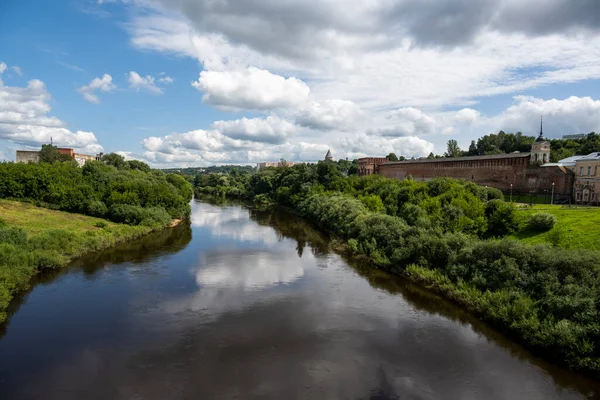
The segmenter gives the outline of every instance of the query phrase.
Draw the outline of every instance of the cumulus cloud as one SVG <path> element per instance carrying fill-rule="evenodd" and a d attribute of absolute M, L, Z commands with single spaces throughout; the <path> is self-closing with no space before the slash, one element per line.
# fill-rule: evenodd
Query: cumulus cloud
<path fill-rule="evenodd" d="M 163 90 L 155 84 L 155 79 L 152 75 L 147 75 L 143 77 L 134 71 L 130 71 L 128 75 L 129 87 L 134 90 L 138 91 L 142 90 L 154 94 L 162 94 Z M 163 78 L 164 79 L 168 79 L 171 81 L 166 83 L 172 82 L 170 77 Z M 162 82 L 159 78 L 159 82 Z"/>
<path fill-rule="evenodd" d="M 6 86 L 0 79 L 0 138 L 24 145 L 38 146 L 51 141 L 59 145 L 73 147 L 86 152 L 94 153 L 103 150 L 93 132 L 77 131 L 73 132 L 67 128 L 64 122 L 53 116 L 48 115 L 51 109 L 49 104 L 50 96 L 43 82 L 39 80 L 30 80 L 26 87 Z"/>
<path fill-rule="evenodd" d="M 191 84 L 204 93 L 203 102 L 213 105 L 233 109 L 253 109 L 260 110 L 284 108 L 292 107 L 307 101 L 310 90 L 308 86 L 300 80 L 293 77 L 285 78 L 265 70 L 253 67 L 240 70 L 218 71 L 202 71 L 198 80 Z"/>
<path fill-rule="evenodd" d="M 23 73 L 20 67 L 16 66 L 11 66 L 10 69 L 15 73 L 20 76 L 24 75 L 23 74 Z"/>
<path fill-rule="evenodd" d="M 298 125 L 318 130 L 347 130 L 352 128 L 357 118 L 364 114 L 362 111 L 354 102 L 346 100 L 335 99 L 331 100 L 325 100 L 321 102 L 312 102 L 299 112 L 296 118 L 296 122 Z"/>
<path fill-rule="evenodd" d="M 295 133 L 296 129 L 294 124 L 276 117 L 270 116 L 265 119 L 258 118 L 250 119 L 246 118 L 230 121 L 217 121 L 213 123 L 213 127 L 229 138 L 243 140 L 248 140 L 258 142 L 262 142 L 274 144 L 281 144 L 289 137 Z"/>
<path fill-rule="evenodd" d="M 553 138 L 561 137 L 565 134 L 576 133 L 588 133 L 593 131 L 600 132 L 600 101 L 589 97 L 582 97 L 572 96 L 563 100 L 553 99 L 546 100 L 529 96 L 516 96 L 513 104 L 502 113 L 489 119 L 488 124 L 493 126 L 498 130 L 502 129 L 506 131 L 522 131 L 534 136 L 539 131 L 540 115 L 544 116 L 544 132 L 546 136 Z"/>
<path fill-rule="evenodd" d="M 371 129 L 367 131 L 368 134 L 373 135 L 378 135 L 386 137 L 403 137 L 425 135 L 434 133 L 436 126 L 436 120 L 432 117 L 420 110 L 412 107 L 408 107 L 395 110 L 388 115 L 387 119 L 393 121 L 394 125 L 390 127 L 385 127 L 377 129 Z"/>
<path fill-rule="evenodd" d="M 6 71 L 7 67 L 6 63 L 2 62 L 0 62 L 0 74 L 2 74 Z"/>
<path fill-rule="evenodd" d="M 407 157 L 417 157 L 426 156 L 435 149 L 433 144 L 421 138 L 413 136 L 407 137 L 394 137 L 394 138 L 379 136 L 369 136 L 361 134 L 353 137 L 348 137 L 341 140 L 338 145 L 350 158 L 354 158 L 370 156 L 384 156 L 392 152 Z"/>
<path fill-rule="evenodd" d="M 96 104 L 100 103 L 98 96 L 94 93 L 97 91 L 106 92 L 110 92 L 116 89 L 116 85 L 112 84 L 112 76 L 108 74 L 104 74 L 101 78 L 96 77 L 87 85 L 85 85 L 77 89 L 83 96 L 86 101 Z"/>

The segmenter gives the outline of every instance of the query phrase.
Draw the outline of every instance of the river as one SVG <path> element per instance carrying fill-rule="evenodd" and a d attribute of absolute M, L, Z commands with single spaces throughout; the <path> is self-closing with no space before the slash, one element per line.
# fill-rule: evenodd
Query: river
<path fill-rule="evenodd" d="M 238 205 L 214 205 L 194 201 L 190 225 L 152 234 L 138 241 L 80 259 L 62 271 L 37 276 L 33 289 L 13 302 L 9 322 L 0 327 L 0 399 L 421 399 L 526 399 L 600 399 L 600 384 L 544 363 L 452 305 L 403 280 L 346 259 L 330 250 L 329 239 L 301 220 L 283 212 L 262 211 Z"/>

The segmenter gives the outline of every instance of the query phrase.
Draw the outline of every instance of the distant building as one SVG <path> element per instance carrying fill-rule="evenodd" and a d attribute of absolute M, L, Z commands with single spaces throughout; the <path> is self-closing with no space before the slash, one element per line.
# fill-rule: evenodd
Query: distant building
<path fill-rule="evenodd" d="M 570 134 L 568 135 L 563 135 L 562 139 L 564 140 L 568 140 L 570 139 L 575 140 L 580 139 L 584 139 L 588 136 L 584 134 Z"/>
<path fill-rule="evenodd" d="M 572 169 L 557 164 L 548 164 L 550 157 L 550 142 L 545 139 L 541 126 L 540 133 L 530 152 L 493 155 L 410 160 L 394 162 L 390 162 L 384 157 L 374 157 L 362 158 L 358 160 L 358 174 L 362 176 L 376 174 L 391 178 L 405 179 L 409 176 L 416 180 L 428 180 L 440 177 L 447 177 L 467 180 L 499 189 L 507 193 L 511 191 L 515 193 L 550 193 L 553 189 L 556 196 L 565 198 L 573 196 L 574 174 Z"/>
<path fill-rule="evenodd" d="M 333 161 L 333 156 L 331 152 L 331 150 L 327 150 L 329 151 L 327 152 L 325 157 L 325 161 Z"/>
<path fill-rule="evenodd" d="M 58 152 L 61 154 L 69 155 L 71 157 L 77 162 L 79 166 L 83 166 L 87 161 L 94 160 L 98 160 L 102 157 L 103 153 L 100 153 L 94 156 L 79 153 L 75 153 L 72 148 L 57 148 Z M 37 163 L 39 162 L 39 151 L 16 150 L 16 163 L 28 163 L 30 162 Z"/>
<path fill-rule="evenodd" d="M 600 205 L 600 152 L 595 152 L 587 155 L 573 156 L 559 161 L 556 165 L 569 170 L 573 172 L 575 177 L 573 188 L 573 198 L 576 203 L 588 205 Z"/>
<path fill-rule="evenodd" d="M 261 170 L 260 169 L 268 167 L 290 167 L 297 164 L 302 164 L 297 162 L 281 161 L 277 161 L 279 162 L 265 162 L 257 163 L 257 169 Z"/>

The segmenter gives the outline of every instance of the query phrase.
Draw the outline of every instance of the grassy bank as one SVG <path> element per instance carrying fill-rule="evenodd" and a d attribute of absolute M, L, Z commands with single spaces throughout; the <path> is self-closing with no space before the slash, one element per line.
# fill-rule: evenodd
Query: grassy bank
<path fill-rule="evenodd" d="M 145 226 L 134 226 L 110 222 L 103 219 L 41 208 L 29 204 L 4 200 L 0 200 L 0 324 L 6 319 L 6 309 L 14 293 L 27 289 L 31 277 L 38 271 L 47 268 L 59 268 L 65 266 L 72 260 L 88 252 L 102 250 L 122 242 L 139 237 L 150 232 L 152 228 Z"/>
<path fill-rule="evenodd" d="M 517 212 L 524 217 L 527 218 L 536 213 L 541 212 L 546 212 L 554 215 L 557 219 L 557 225 L 550 231 L 541 233 L 532 231 L 526 229 L 515 234 L 513 237 L 529 244 L 546 244 L 557 243 L 558 247 L 574 249 L 589 249 L 600 250 L 600 208 L 596 207 L 572 207 L 560 205 L 549 205 L 535 205 L 532 207 L 527 207 L 517 208 Z"/>

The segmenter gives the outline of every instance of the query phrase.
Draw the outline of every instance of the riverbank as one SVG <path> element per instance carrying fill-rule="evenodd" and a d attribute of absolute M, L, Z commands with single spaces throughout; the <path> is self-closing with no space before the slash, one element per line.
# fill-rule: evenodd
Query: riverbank
<path fill-rule="evenodd" d="M 145 226 L 135 226 L 110 222 L 104 219 L 42 208 L 30 204 L 13 201 L 0 200 L 0 324 L 7 319 L 6 310 L 14 294 L 28 288 L 31 277 L 41 270 L 65 267 L 73 260 L 87 253 L 103 250 L 124 242 L 138 238 L 151 232 L 156 229 Z M 174 221 L 173 226 L 179 223 Z"/>

